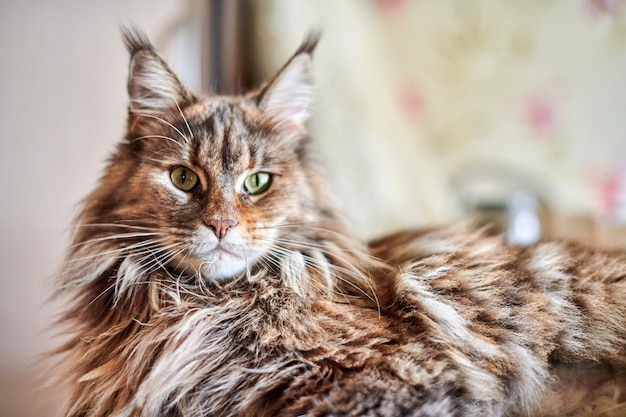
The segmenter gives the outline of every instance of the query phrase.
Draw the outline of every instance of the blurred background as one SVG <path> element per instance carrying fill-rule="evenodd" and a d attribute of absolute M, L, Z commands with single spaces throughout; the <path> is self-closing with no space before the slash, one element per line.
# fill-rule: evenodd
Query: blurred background
<path fill-rule="evenodd" d="M 93 186 L 113 145 L 124 132 L 128 57 L 119 36 L 119 25 L 133 23 L 143 28 L 190 88 L 205 92 L 234 93 L 258 84 L 281 66 L 311 29 L 324 33 L 315 55 L 316 103 L 310 126 L 320 158 L 346 217 L 356 234 L 366 239 L 402 228 L 443 223 L 469 217 L 492 224 L 515 244 L 533 243 L 539 236 L 558 235 L 613 249 L 626 247 L 626 0 L 529 0 L 522 2 L 491 0 L 251 0 L 233 1 L 113 0 L 88 2 L 76 0 L 1 0 L 0 5 L 0 167 L 2 171 L 0 217 L 0 417 L 58 416 L 63 387 L 42 388 L 49 363 L 38 356 L 55 346 L 54 332 L 50 328 L 57 306 L 46 301 L 67 244 L 69 224 L 79 201 Z"/>

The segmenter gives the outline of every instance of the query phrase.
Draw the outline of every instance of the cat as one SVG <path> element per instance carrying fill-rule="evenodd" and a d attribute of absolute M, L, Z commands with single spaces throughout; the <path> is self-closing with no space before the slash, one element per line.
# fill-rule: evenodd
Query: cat
<path fill-rule="evenodd" d="M 111 156 L 99 183 L 83 202 L 60 278 L 57 296 L 68 301 L 60 321 L 69 339 L 57 352 L 63 354 L 63 376 L 71 385 L 66 417 L 133 416 L 481 416 L 626 415 L 626 254 L 602 252 L 565 242 L 545 241 L 530 247 L 507 246 L 503 240 L 463 224 L 400 232 L 366 244 L 350 235 L 337 211 L 313 152 L 306 126 L 312 99 L 312 54 L 319 37 L 310 35 L 272 80 L 247 95 L 202 97 L 189 92 L 140 29 L 125 29 L 122 34 L 131 58 L 128 81 L 129 103 L 126 135 Z"/>

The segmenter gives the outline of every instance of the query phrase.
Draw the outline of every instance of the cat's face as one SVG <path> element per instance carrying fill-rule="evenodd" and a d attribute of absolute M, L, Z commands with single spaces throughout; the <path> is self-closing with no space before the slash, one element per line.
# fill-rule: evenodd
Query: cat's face
<path fill-rule="evenodd" d="M 310 54 L 315 42 L 310 42 L 295 55 L 272 82 L 258 92 L 244 97 L 219 97 L 199 98 L 189 93 L 171 70 L 153 50 L 147 41 L 136 34 L 126 34 L 126 41 L 132 56 L 129 80 L 130 105 L 127 137 L 118 147 L 98 188 L 88 200 L 86 223 L 110 225 L 101 229 L 103 233 L 116 234 L 120 226 L 128 226 L 124 235 L 126 246 L 134 245 L 133 267 L 148 270 L 167 265 L 186 273 L 198 273 L 218 280 L 238 275 L 257 262 L 271 262 L 270 252 L 280 251 L 283 232 L 316 219 L 316 177 L 309 164 L 304 123 L 307 117 L 311 92 L 310 77 Z"/>
<path fill-rule="evenodd" d="M 267 121 L 253 103 L 247 100 L 231 101 L 214 99 L 202 100 L 183 110 L 179 116 L 151 122 L 129 136 L 131 144 L 128 148 L 139 163 L 139 171 L 129 186 L 129 193 L 140 200 L 129 202 L 132 217 L 141 217 L 169 235 L 164 245 L 175 245 L 172 250 L 181 250 L 174 261 L 186 267 L 201 271 L 204 275 L 219 279 L 239 274 L 250 264 L 255 263 L 275 245 L 280 225 L 293 222 L 305 200 L 300 193 L 311 194 L 297 152 L 298 141 L 291 137 L 285 144 L 283 136 L 264 126 Z"/>

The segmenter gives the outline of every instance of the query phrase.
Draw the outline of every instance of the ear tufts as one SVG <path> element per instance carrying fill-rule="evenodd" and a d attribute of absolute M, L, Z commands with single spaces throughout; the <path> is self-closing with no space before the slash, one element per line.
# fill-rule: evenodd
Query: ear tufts
<path fill-rule="evenodd" d="M 313 85 L 312 79 L 311 56 L 319 40 L 319 34 L 310 34 L 303 42 L 291 58 L 272 80 L 259 93 L 257 100 L 258 107 L 280 128 L 285 128 L 289 130 L 304 130 L 304 125 L 309 116 L 309 111 L 311 106 Z"/>
<path fill-rule="evenodd" d="M 164 60 L 160 57 L 144 32 L 135 28 L 123 28 L 122 33 L 125 44 L 131 56 L 128 81 L 129 105 L 129 113 L 134 114 L 144 114 L 161 115 L 170 110 L 174 111 L 182 105 L 181 103 L 193 97 L 186 89 L 175 73 Z"/>
<path fill-rule="evenodd" d="M 316 47 L 319 42 L 321 36 L 319 32 L 310 32 L 307 36 L 294 54 L 294 57 L 300 54 L 304 53 L 312 55 Z"/>
<path fill-rule="evenodd" d="M 134 27 L 128 27 L 122 26 L 121 30 L 124 43 L 131 57 L 132 57 L 137 53 L 143 51 L 148 51 L 155 52 L 155 48 L 151 43 L 148 37 L 144 31 L 138 28 Z"/>

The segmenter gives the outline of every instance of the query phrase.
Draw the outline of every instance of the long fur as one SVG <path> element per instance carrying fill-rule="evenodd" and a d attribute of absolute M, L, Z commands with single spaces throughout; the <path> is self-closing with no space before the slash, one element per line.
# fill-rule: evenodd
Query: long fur
<path fill-rule="evenodd" d="M 73 385 L 66 412 L 67 417 L 246 416 L 399 416 L 626 415 L 624 370 L 626 338 L 626 256 L 604 253 L 562 242 L 544 242 L 529 248 L 508 247 L 501 239 L 461 226 L 398 233 L 365 245 L 349 235 L 340 221 L 313 156 L 304 124 L 310 105 L 310 56 L 317 40 L 308 39 L 273 80 L 257 91 L 241 97 L 198 97 L 189 92 L 139 31 L 123 33 L 131 58 L 129 82 L 130 103 L 127 133 L 111 157 L 101 181 L 84 202 L 59 282 L 59 295 L 72 299 L 60 322 L 71 338 L 57 353 L 63 354 L 64 377 Z M 270 189 L 259 195 L 244 192 L 244 178 L 256 172 L 272 173 Z M 199 183 L 188 192 L 175 187 L 170 177 L 178 165 L 195 171 Z M 221 237 L 210 228 L 216 218 L 233 226 Z"/>

